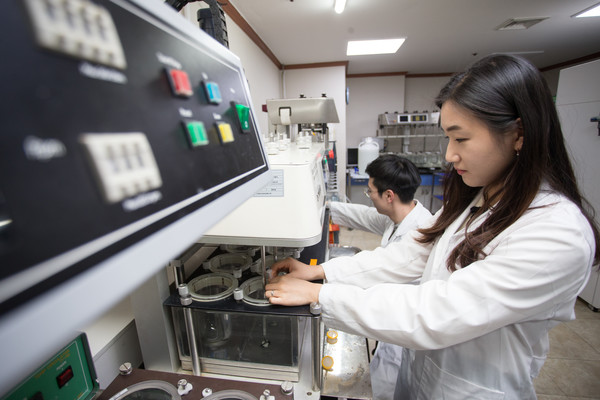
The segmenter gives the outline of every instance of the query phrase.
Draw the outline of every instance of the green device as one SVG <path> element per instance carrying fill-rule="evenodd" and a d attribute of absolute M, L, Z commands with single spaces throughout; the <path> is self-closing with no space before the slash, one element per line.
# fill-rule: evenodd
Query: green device
<path fill-rule="evenodd" d="M 82 333 L 23 381 L 5 396 L 1 400 L 91 400 L 99 388 L 86 335 Z"/>

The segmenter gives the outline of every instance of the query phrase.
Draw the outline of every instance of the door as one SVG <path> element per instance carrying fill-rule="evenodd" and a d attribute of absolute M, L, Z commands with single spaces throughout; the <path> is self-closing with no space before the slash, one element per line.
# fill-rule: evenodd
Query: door
<path fill-rule="evenodd" d="M 566 142 L 581 191 L 594 208 L 596 222 L 600 224 L 600 180 L 597 175 L 600 170 L 600 124 L 590 120 L 595 117 L 600 118 L 600 59 L 587 63 L 561 70 L 559 80 L 556 102 Z M 594 268 L 592 277 L 580 297 L 596 308 L 600 308 L 600 284 L 598 268 Z"/>

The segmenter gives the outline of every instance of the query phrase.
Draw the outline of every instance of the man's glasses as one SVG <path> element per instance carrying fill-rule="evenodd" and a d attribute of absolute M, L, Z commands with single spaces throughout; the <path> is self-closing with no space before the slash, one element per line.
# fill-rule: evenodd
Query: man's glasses
<path fill-rule="evenodd" d="M 370 199 L 371 197 L 371 193 L 374 192 L 370 189 L 368 188 L 364 190 L 364 193 L 366 197 Z"/>

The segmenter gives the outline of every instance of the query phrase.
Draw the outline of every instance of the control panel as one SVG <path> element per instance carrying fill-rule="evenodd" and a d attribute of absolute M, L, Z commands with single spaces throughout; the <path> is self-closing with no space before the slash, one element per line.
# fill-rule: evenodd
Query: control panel
<path fill-rule="evenodd" d="M 87 400 L 92 399 L 99 390 L 96 374 L 86 335 L 80 334 L 57 353 L 34 371 L 29 377 L 13 388 L 2 400 L 42 399 L 78 399 Z"/>
<path fill-rule="evenodd" d="M 153 252 L 165 249 L 161 256 L 122 267 L 151 270 L 182 251 L 206 230 L 269 181 L 270 172 L 251 105 L 247 83 L 238 57 L 158 0 L 6 0 L 0 17 L 0 51 L 3 56 L 0 122 L 0 316 L 35 297 L 104 262 L 134 246 L 145 246 Z M 177 234 L 181 245 L 169 245 L 157 234 L 186 217 L 196 219 Z"/>
<path fill-rule="evenodd" d="M 38 366 L 78 331 L 151 278 L 206 231 L 269 182 L 272 176 L 256 123 L 246 78 L 238 57 L 160 0 L 5 0 L 0 15 L 1 90 L 0 125 L 0 351 L 11 363 L 11 368 L 0 375 L 0 395 Z M 68 379 L 68 370 L 60 379 Z"/>

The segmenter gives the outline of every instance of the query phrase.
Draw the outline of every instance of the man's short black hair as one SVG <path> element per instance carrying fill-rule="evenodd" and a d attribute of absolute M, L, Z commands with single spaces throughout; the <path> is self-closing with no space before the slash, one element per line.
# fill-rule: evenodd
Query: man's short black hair
<path fill-rule="evenodd" d="M 365 172 L 373 179 L 373 183 L 377 189 L 380 195 L 387 190 L 392 190 L 400 199 L 402 203 L 407 204 L 413 201 L 415 193 L 421 182 L 421 178 L 417 167 L 409 160 L 394 154 L 388 154 L 380 156 L 369 164 L 366 168 Z"/>

